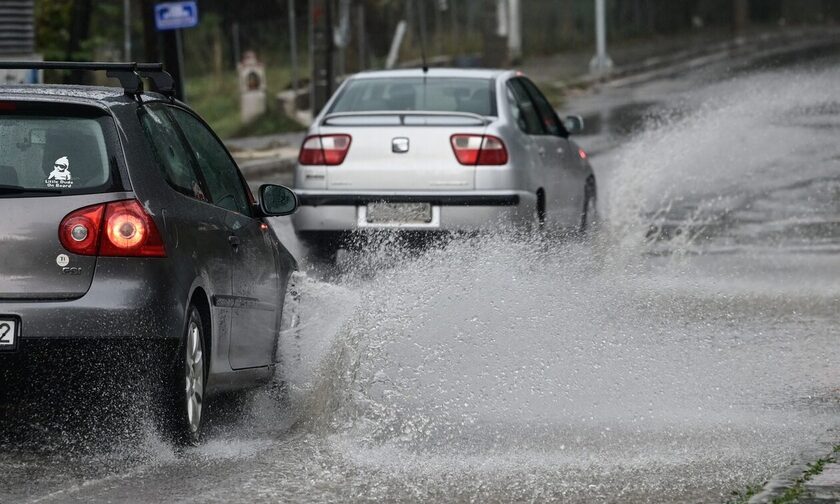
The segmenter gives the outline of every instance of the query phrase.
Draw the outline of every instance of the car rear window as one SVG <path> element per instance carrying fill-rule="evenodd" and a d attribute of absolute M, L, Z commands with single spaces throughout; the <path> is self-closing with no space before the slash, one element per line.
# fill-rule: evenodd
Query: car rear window
<path fill-rule="evenodd" d="M 464 112 L 487 116 L 496 116 L 496 111 L 492 79 L 476 78 L 454 78 L 432 77 L 422 78 L 406 77 L 404 78 L 362 78 L 349 81 L 335 101 L 328 113 L 394 111 Z"/>
<path fill-rule="evenodd" d="M 0 115 L 0 196 L 31 195 L 42 196 L 85 193 L 104 191 L 110 188 L 112 176 L 101 119 L 81 117 L 30 115 L 12 115 Z"/>

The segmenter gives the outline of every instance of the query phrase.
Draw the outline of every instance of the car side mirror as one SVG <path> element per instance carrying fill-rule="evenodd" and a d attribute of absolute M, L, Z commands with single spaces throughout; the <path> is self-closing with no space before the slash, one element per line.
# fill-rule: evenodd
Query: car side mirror
<path fill-rule="evenodd" d="M 575 115 L 571 115 L 566 117 L 563 122 L 565 129 L 571 134 L 577 134 L 581 133 L 584 129 L 584 121 L 582 117 Z"/>
<path fill-rule="evenodd" d="M 290 189 L 281 185 L 265 184 L 259 188 L 260 202 L 260 210 L 267 216 L 283 216 L 293 214 L 298 206 L 298 200 L 296 194 Z"/>

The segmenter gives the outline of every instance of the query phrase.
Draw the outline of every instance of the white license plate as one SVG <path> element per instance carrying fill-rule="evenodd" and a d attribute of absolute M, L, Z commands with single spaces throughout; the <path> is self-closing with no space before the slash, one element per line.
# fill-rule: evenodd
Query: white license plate
<path fill-rule="evenodd" d="M 12 350 L 16 348 L 18 333 L 19 323 L 17 319 L 0 317 L 0 351 L 7 350 Z"/>
<path fill-rule="evenodd" d="M 366 219 L 368 223 L 430 223 L 432 220 L 432 209 L 430 203 L 386 203 L 368 203 L 366 211 Z"/>

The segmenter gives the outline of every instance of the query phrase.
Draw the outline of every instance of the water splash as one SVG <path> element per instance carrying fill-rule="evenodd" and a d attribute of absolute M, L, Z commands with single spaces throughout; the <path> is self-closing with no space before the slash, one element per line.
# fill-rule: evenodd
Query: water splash
<path fill-rule="evenodd" d="M 840 75 L 836 70 L 817 72 L 798 70 L 787 74 L 765 73 L 710 86 L 693 95 L 692 100 L 649 119 L 647 126 L 638 136 L 604 160 L 614 167 L 605 178 L 604 192 L 609 202 L 604 209 L 614 235 L 624 247 L 638 251 L 638 236 L 645 234 L 651 226 L 671 238 L 669 250 L 696 250 L 712 236 L 717 250 L 797 245 L 807 248 L 831 244 L 835 250 L 838 235 L 835 223 L 840 207 L 836 197 L 840 181 L 840 147 L 835 140 L 838 123 L 838 102 L 831 85 Z"/>
<path fill-rule="evenodd" d="M 618 496 L 656 500 L 723 498 L 729 490 L 768 476 L 834 423 L 835 353 L 830 335 L 840 290 L 832 280 L 840 260 L 815 253 L 835 236 L 767 231 L 779 225 L 837 218 L 836 199 L 815 197 L 790 205 L 810 181 L 834 180 L 840 151 L 822 120 L 834 122 L 837 108 L 829 92 L 837 71 L 786 79 L 765 74 L 710 87 L 695 108 L 664 117 L 610 157 L 615 164 L 602 175 L 602 215 L 608 217 L 603 235 L 590 243 L 523 240 L 500 233 L 461 239 L 419 253 L 378 244 L 348 257 L 336 285 L 311 287 L 342 291 L 345 303 L 321 296 L 318 312 L 340 311 L 330 321 L 332 335 L 319 334 L 317 356 L 298 410 L 308 430 L 370 478 L 384 495 L 396 487 L 425 499 L 450 491 L 467 499 L 561 498 L 607 501 Z M 684 230 L 652 245 L 646 238 L 651 223 Z"/>

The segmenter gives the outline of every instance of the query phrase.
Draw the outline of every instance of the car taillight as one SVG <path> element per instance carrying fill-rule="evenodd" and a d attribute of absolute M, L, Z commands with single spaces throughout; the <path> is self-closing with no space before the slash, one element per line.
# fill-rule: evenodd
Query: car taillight
<path fill-rule="evenodd" d="M 60 224 L 59 233 L 59 238 L 63 247 L 70 252 L 80 255 L 96 255 L 98 250 L 100 232 L 102 217 L 105 209 L 105 205 L 97 205 L 77 210 L 66 216 Z"/>
<path fill-rule="evenodd" d="M 341 134 L 334 135 L 316 135 L 307 137 L 304 141 L 301 148 L 299 156 L 299 163 L 302 165 L 329 165 L 333 166 L 342 164 L 349 150 L 352 140 L 351 135 Z"/>
<path fill-rule="evenodd" d="M 482 165 L 502 165 L 507 163 L 508 157 L 506 147 L 501 139 L 490 135 L 456 134 L 451 137 L 451 144 L 455 155 L 460 164 L 469 166 Z"/>
<path fill-rule="evenodd" d="M 94 255 L 116 257 L 166 257 L 162 238 L 154 222 L 137 200 L 124 200 L 86 207 L 73 212 L 65 217 L 59 227 L 59 238 L 62 245 L 70 252 L 80 255 Z"/>

